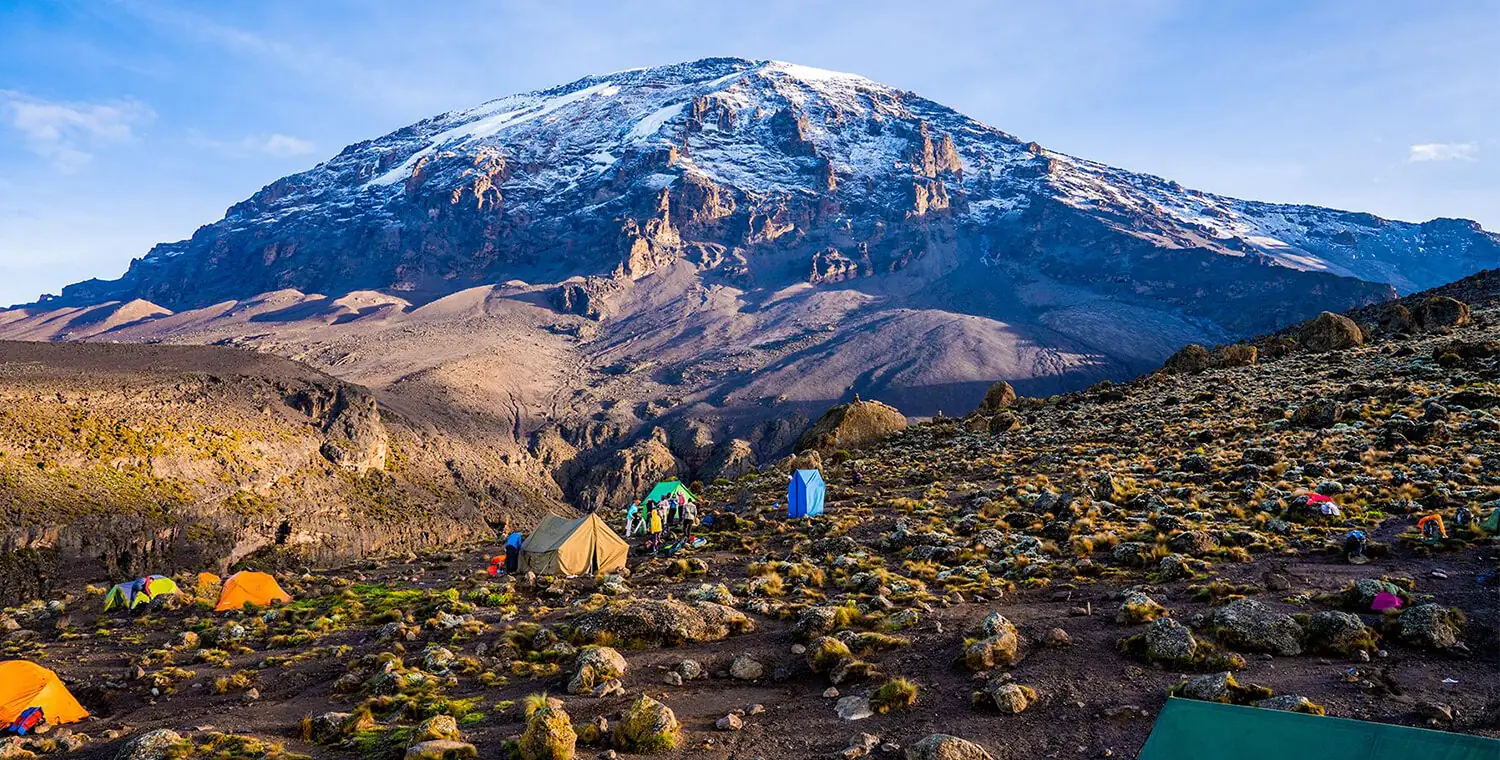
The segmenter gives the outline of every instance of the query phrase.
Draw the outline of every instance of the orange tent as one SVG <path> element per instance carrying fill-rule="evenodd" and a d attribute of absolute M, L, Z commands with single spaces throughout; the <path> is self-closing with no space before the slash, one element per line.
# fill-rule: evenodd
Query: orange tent
<path fill-rule="evenodd" d="M 272 576 L 264 573 L 252 571 L 242 571 L 229 577 L 224 583 L 223 589 L 215 611 L 240 610 L 247 603 L 259 606 L 268 606 L 272 601 L 291 602 L 293 598 L 283 590 Z"/>
<path fill-rule="evenodd" d="M 0 726 L 7 726 L 14 722 L 22 712 L 31 707 L 40 707 L 46 720 L 51 726 L 75 722 L 90 717 L 88 713 L 76 700 L 54 672 L 32 662 L 21 660 L 0 661 Z"/>
<path fill-rule="evenodd" d="M 196 581 L 196 586 L 203 587 L 221 584 L 221 578 L 217 575 L 207 571 L 198 573 Z"/>

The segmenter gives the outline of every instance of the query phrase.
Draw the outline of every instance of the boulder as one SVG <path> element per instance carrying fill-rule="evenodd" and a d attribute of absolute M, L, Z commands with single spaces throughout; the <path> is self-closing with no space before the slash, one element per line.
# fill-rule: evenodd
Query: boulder
<path fill-rule="evenodd" d="M 626 710 L 614 727 L 612 740 L 615 747 L 623 751 L 643 754 L 667 751 L 675 748 L 680 744 L 682 728 L 671 708 L 642 693 Z"/>
<path fill-rule="evenodd" d="M 1162 367 L 1162 371 L 1168 374 L 1197 374 L 1214 367 L 1215 363 L 1212 353 L 1202 345 L 1196 344 L 1188 344 L 1168 358 Z"/>
<path fill-rule="evenodd" d="M 1411 645 L 1430 650 L 1447 650 L 1459 643 L 1463 617 L 1457 610 L 1433 603 L 1429 603 L 1408 608 L 1402 612 L 1399 618 L 1399 630 L 1401 639 Z"/>
<path fill-rule="evenodd" d="M 1322 653 L 1351 655 L 1358 651 L 1368 651 L 1375 648 L 1373 631 L 1357 616 L 1346 612 L 1325 610 L 1311 614 L 1306 627 L 1307 650 Z"/>
<path fill-rule="evenodd" d="M 1290 615 L 1280 613 L 1253 599 L 1239 599 L 1214 611 L 1212 621 L 1217 630 L 1219 638 L 1227 645 L 1248 651 L 1263 652 L 1284 656 L 1295 656 L 1302 652 L 1303 630 Z"/>
<path fill-rule="evenodd" d="M 1342 315 L 1324 311 L 1314 319 L 1304 324 L 1298 334 L 1298 343 L 1310 352 L 1326 352 L 1362 346 L 1365 342 L 1363 332 L 1353 320 Z"/>
<path fill-rule="evenodd" d="M 993 384 L 989 389 L 979 407 L 980 413 L 993 413 L 1005 408 L 1014 406 L 1017 400 L 1017 395 L 1014 389 L 1008 382 L 1001 380 Z"/>
<path fill-rule="evenodd" d="M 905 760 L 994 760 L 993 756 L 981 746 L 970 741 L 946 734 L 934 734 L 905 747 Z"/>
<path fill-rule="evenodd" d="M 1016 714 L 1025 710 L 1035 697 L 1035 692 L 1028 687 L 1010 682 L 1005 682 L 992 685 L 986 692 L 989 699 L 999 711 L 1005 714 Z"/>
<path fill-rule="evenodd" d="M 617 650 L 606 646 L 589 646 L 580 650 L 575 661 L 575 672 L 567 687 L 570 694 L 583 694 L 590 693 L 600 684 L 610 680 L 622 678 L 628 668 L 628 662 Z"/>
<path fill-rule="evenodd" d="M 1168 544 L 1173 551 L 1197 557 L 1201 557 L 1217 549 L 1219 545 L 1218 540 L 1212 535 L 1204 531 L 1185 531 L 1170 538 Z"/>
<path fill-rule="evenodd" d="M 1322 398 L 1309 401 L 1296 408 L 1292 413 L 1291 421 L 1294 426 L 1305 428 L 1322 429 L 1331 427 L 1337 423 L 1342 413 L 1342 406 L 1332 399 Z"/>
<path fill-rule="evenodd" d="M 608 634 L 619 640 L 642 640 L 659 644 L 678 644 L 692 642 L 720 641 L 734 634 L 746 633 L 754 630 L 754 622 L 741 612 L 712 602 L 685 602 L 677 600 L 634 599 L 616 603 L 608 607 L 581 615 L 574 623 L 574 630 L 586 639 L 598 640 L 599 635 Z"/>
<path fill-rule="evenodd" d="M 1013 627 L 977 641 L 965 648 L 964 659 L 966 666 L 975 671 L 986 670 L 1002 665 L 1012 664 L 1018 659 L 1019 639 Z"/>
<path fill-rule="evenodd" d="M 458 741 L 462 739 L 456 719 L 449 715 L 437 715 L 425 720 L 417 726 L 413 733 L 412 744 L 434 740 L 443 740 Z"/>
<path fill-rule="evenodd" d="M 343 727 L 352 717 L 352 713 L 342 712 L 327 712 L 311 718 L 306 722 L 305 739 L 314 743 L 326 743 L 341 738 Z"/>
<path fill-rule="evenodd" d="M 1227 368 L 1234 367 L 1252 366 L 1256 364 L 1259 356 L 1259 351 L 1255 346 L 1247 344 L 1233 344 L 1219 347 L 1214 354 L 1214 364 L 1219 367 Z"/>
<path fill-rule="evenodd" d="M 1152 621 L 1168 615 L 1168 610 L 1143 592 L 1136 591 L 1126 593 L 1116 615 L 1116 622 L 1126 625 L 1134 625 Z"/>
<path fill-rule="evenodd" d="M 758 661 L 746 654 L 738 655 L 732 662 L 729 671 L 732 678 L 744 681 L 752 681 L 760 679 L 764 673 L 764 666 Z"/>
<path fill-rule="evenodd" d="M 874 714 L 868 697 L 860 695 L 853 695 L 840 698 L 835 706 L 836 713 L 842 720 L 849 721 L 859 720 L 870 717 Z"/>
<path fill-rule="evenodd" d="M 561 707 L 549 704 L 538 709 L 528 718 L 527 726 L 518 743 L 518 748 L 522 760 L 571 760 L 575 757 L 577 737 L 569 716 Z"/>
<path fill-rule="evenodd" d="M 1197 650 L 1198 644 L 1190 629 L 1181 623 L 1170 618 L 1159 618 L 1148 625 L 1143 635 L 1147 658 L 1152 662 L 1161 662 L 1169 664 L 1185 663 L 1191 660 Z"/>
<path fill-rule="evenodd" d="M 1430 331 L 1444 328 L 1465 326 L 1471 323 L 1471 314 L 1469 306 L 1461 301 L 1447 296 L 1432 296 L 1425 299 L 1412 310 L 1412 316 L 1417 326 L 1424 330 Z"/>
<path fill-rule="evenodd" d="M 1256 701 L 1253 705 L 1258 708 L 1321 715 L 1325 712 L 1323 707 L 1300 695 L 1292 694 L 1284 694 Z"/>
<path fill-rule="evenodd" d="M 166 760 L 173 749 L 183 741 L 183 737 L 176 732 L 169 729 L 155 729 L 141 734 L 127 741 L 115 756 L 115 760 Z"/>
<path fill-rule="evenodd" d="M 478 756 L 475 746 L 466 742 L 451 740 L 436 739 L 412 744 L 405 753 L 404 760 L 475 760 Z M 564 760 L 573 756 L 571 754 L 550 756 L 558 760 Z"/>
<path fill-rule="evenodd" d="M 795 446 L 795 451 L 817 450 L 827 452 L 861 447 L 907 428 L 907 419 L 899 410 L 877 401 L 857 400 L 833 407 L 827 412 L 802 435 Z"/>

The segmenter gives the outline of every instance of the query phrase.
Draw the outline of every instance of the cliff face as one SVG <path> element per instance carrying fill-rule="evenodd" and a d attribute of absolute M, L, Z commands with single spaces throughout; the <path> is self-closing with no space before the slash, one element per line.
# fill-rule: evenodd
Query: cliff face
<path fill-rule="evenodd" d="M 420 433 L 403 418 L 382 417 L 370 392 L 289 361 L 220 348 L 0 343 L 0 569 L 0 605 L 44 593 L 54 583 L 190 569 L 222 570 L 231 562 L 249 557 L 268 563 L 323 563 L 486 538 L 509 521 L 524 524 L 555 501 L 525 485 L 525 479 L 498 467 L 468 442 Z"/>

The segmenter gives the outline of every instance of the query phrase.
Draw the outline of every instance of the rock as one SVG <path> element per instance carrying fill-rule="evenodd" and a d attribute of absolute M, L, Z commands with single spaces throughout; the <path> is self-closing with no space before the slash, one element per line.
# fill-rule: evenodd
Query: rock
<path fill-rule="evenodd" d="M 427 672 L 440 675 L 446 673 L 456 658 L 453 652 L 446 647 L 431 645 L 423 653 L 423 669 Z"/>
<path fill-rule="evenodd" d="M 1256 364 L 1259 354 L 1257 347 L 1247 344 L 1233 344 L 1220 347 L 1214 353 L 1214 362 L 1216 366 L 1224 368 L 1251 366 Z"/>
<path fill-rule="evenodd" d="M 625 752 L 651 753 L 675 749 L 681 742 L 681 726 L 671 709 L 646 695 L 642 694 L 626 709 L 614 727 L 612 740 L 615 748 Z"/>
<path fill-rule="evenodd" d="M 1358 616 L 1341 611 L 1320 611 L 1311 615 L 1306 626 L 1306 637 L 1308 651 L 1334 654 L 1351 655 L 1358 651 L 1369 651 L 1375 648 L 1374 633 Z"/>
<path fill-rule="evenodd" d="M 907 746 L 905 750 L 905 760 L 994 760 L 993 756 L 981 746 L 967 740 L 944 734 L 933 734 L 913 744 Z"/>
<path fill-rule="evenodd" d="M 840 696 L 839 690 L 835 687 L 830 687 L 822 692 L 822 697 L 828 699 L 836 698 Z"/>
<path fill-rule="evenodd" d="M 1196 374 L 1215 367 L 1215 362 L 1210 351 L 1202 345 L 1196 344 L 1190 344 L 1180 349 L 1166 360 L 1162 368 L 1163 372 L 1170 374 Z"/>
<path fill-rule="evenodd" d="M 1408 608 L 1401 613 L 1399 619 L 1400 637 L 1409 644 L 1431 650 L 1447 650 L 1453 648 L 1459 641 L 1462 616 L 1455 610 L 1433 603 L 1429 603 Z"/>
<path fill-rule="evenodd" d="M 340 385 L 330 419 L 325 428 L 325 440 L 321 448 L 322 455 L 336 466 L 361 474 L 374 470 L 383 470 L 386 463 L 389 435 L 381 420 L 377 401 L 367 391 L 350 386 Z"/>
<path fill-rule="evenodd" d="M 1183 555 L 1174 553 L 1163 556 L 1157 563 L 1157 571 L 1160 581 L 1170 581 L 1193 576 L 1192 570 Z"/>
<path fill-rule="evenodd" d="M 839 625 L 841 608 L 829 606 L 815 606 L 803 611 L 793 625 L 793 631 L 799 638 L 812 639 L 825 634 L 832 633 Z"/>
<path fill-rule="evenodd" d="M 1298 334 L 1298 343 L 1307 350 L 1315 352 L 1325 352 L 1358 347 L 1364 345 L 1364 336 L 1362 331 L 1354 321 L 1345 316 L 1324 311 L 1316 318 L 1304 324 Z"/>
<path fill-rule="evenodd" d="M 980 413 L 993 413 L 1015 405 L 1017 399 L 1017 395 L 1014 389 L 1008 382 L 1001 380 L 993 384 L 987 392 L 979 408 Z"/>
<path fill-rule="evenodd" d="M 720 718 L 716 721 L 715 726 L 718 730 L 725 731 L 738 731 L 743 729 L 744 725 L 743 719 L 738 715 L 731 713 Z"/>
<path fill-rule="evenodd" d="M 1054 627 L 1047 632 L 1043 638 L 1043 645 L 1051 647 L 1058 648 L 1071 646 L 1073 642 L 1067 631 L 1061 628 Z"/>
<path fill-rule="evenodd" d="M 1168 614 L 1168 610 L 1143 592 L 1135 591 L 1125 594 L 1115 618 L 1117 623 L 1128 625 L 1134 625 L 1155 620 Z"/>
<path fill-rule="evenodd" d="M 702 665 L 695 660 L 689 659 L 684 659 L 677 664 L 676 671 L 684 680 L 691 680 L 703 677 L 704 671 Z"/>
<path fill-rule="evenodd" d="M 115 760 L 165 760 L 173 748 L 184 740 L 177 732 L 167 729 L 155 729 L 136 736 L 126 742 L 115 756 Z"/>
<path fill-rule="evenodd" d="M 760 679 L 764 672 L 764 666 L 752 657 L 742 654 L 734 659 L 730 667 L 730 675 L 737 680 L 752 681 Z"/>
<path fill-rule="evenodd" d="M 863 401 L 857 400 L 833 407 L 806 431 L 795 445 L 794 451 L 818 450 L 825 452 L 857 448 L 903 430 L 907 427 L 906 417 L 893 407 L 876 401 Z"/>
<path fill-rule="evenodd" d="M 1013 625 L 995 612 L 990 618 L 998 617 L 1003 625 L 990 626 L 991 618 L 986 619 L 985 632 L 996 631 L 967 647 L 964 654 L 965 664 L 972 670 L 986 670 L 1002 665 L 1012 664 L 1018 659 L 1019 637 Z"/>
<path fill-rule="evenodd" d="M 622 681 L 618 679 L 608 679 L 596 685 L 589 695 L 595 698 L 604 698 L 624 694 L 624 687 Z"/>
<path fill-rule="evenodd" d="M 698 475 L 707 483 L 717 479 L 736 480 L 755 470 L 757 462 L 753 446 L 747 441 L 740 439 L 731 439 L 719 445 Z"/>
<path fill-rule="evenodd" d="M 1269 653 L 1282 656 L 1294 656 L 1302 653 L 1303 630 L 1290 615 L 1276 612 L 1258 601 L 1251 599 L 1239 599 L 1214 611 L 1212 619 L 1221 640 L 1227 645 L 1250 651 Z"/>
<path fill-rule="evenodd" d="M 573 760 L 576 751 L 577 735 L 566 712 L 561 707 L 549 704 L 534 711 L 527 721 L 527 725 L 518 743 L 518 747 L 522 760 Z"/>
<path fill-rule="evenodd" d="M 1201 531 L 1185 531 L 1174 536 L 1167 542 L 1172 551 L 1197 557 L 1201 557 L 1217 549 L 1219 545 L 1218 540 L 1207 532 Z"/>
<path fill-rule="evenodd" d="M 1444 703 L 1425 701 L 1418 704 L 1415 709 L 1416 716 L 1423 720 L 1438 723 L 1451 723 L 1454 719 L 1454 712 L 1451 706 Z"/>
<path fill-rule="evenodd" d="M 814 640 L 806 647 L 805 658 L 810 670 L 816 673 L 823 673 L 829 671 L 841 660 L 851 657 L 851 651 L 843 641 L 830 636 L 823 636 Z"/>
<path fill-rule="evenodd" d="M 985 431 L 992 435 L 999 435 L 1019 430 L 1021 426 L 1020 420 L 1011 412 L 999 412 L 990 417 L 985 424 Z"/>
<path fill-rule="evenodd" d="M 326 743 L 341 738 L 343 726 L 352 718 L 352 713 L 340 712 L 326 712 L 309 720 L 307 724 L 307 739 L 315 743 Z"/>
<path fill-rule="evenodd" d="M 1291 417 L 1292 424 L 1298 427 L 1316 429 L 1326 429 L 1337 423 L 1342 413 L 1342 407 L 1332 399 L 1323 398 L 1313 400 L 1303 404 L 1294 410 Z"/>
<path fill-rule="evenodd" d="M 754 623 L 742 612 L 711 602 L 688 603 L 676 600 L 633 599 L 581 615 L 575 620 L 574 630 L 588 639 L 597 639 L 600 634 L 610 634 L 620 641 L 637 639 L 660 644 L 678 644 L 692 642 L 719 641 L 733 634 L 747 633 L 754 630 Z"/>
<path fill-rule="evenodd" d="M 414 744 L 409 747 L 405 754 L 405 760 L 475 760 L 478 756 L 476 748 L 471 744 L 455 740 L 435 739 Z M 557 755 L 551 756 L 556 760 L 564 760 L 573 756 L 570 754 L 566 756 Z"/>
<path fill-rule="evenodd" d="M 838 717 L 846 721 L 854 721 L 870 717 L 874 714 L 871 708 L 868 697 L 857 695 L 851 695 L 839 699 L 835 707 Z"/>
<path fill-rule="evenodd" d="M 1190 629 L 1172 618 L 1161 618 L 1151 622 L 1143 633 L 1147 659 L 1152 662 L 1162 662 L 1172 664 L 1189 662 L 1196 653 L 1198 645 Z"/>
<path fill-rule="evenodd" d="M 681 686 L 684 682 L 683 677 L 678 673 L 674 671 L 669 671 L 663 675 L 663 681 L 666 685 L 673 686 Z"/>
<path fill-rule="evenodd" d="M 1465 326 L 1471 323 L 1470 307 L 1461 301 L 1445 296 L 1432 296 L 1425 299 L 1413 309 L 1412 315 L 1418 327 L 1424 330 L 1430 331 L 1444 328 Z"/>
<path fill-rule="evenodd" d="M 570 694 L 584 694 L 592 692 L 597 686 L 606 681 L 623 677 L 628 669 L 628 662 L 617 650 L 606 646 L 589 646 L 580 650 L 575 661 L 575 672 L 567 687 Z"/>
<path fill-rule="evenodd" d="M 1035 697 L 1035 692 L 1028 687 L 1009 682 L 994 684 L 988 691 L 990 699 L 998 710 L 1005 714 L 1016 714 L 1025 710 Z"/>
<path fill-rule="evenodd" d="M 1303 696 L 1294 694 L 1284 694 L 1256 701 L 1254 705 L 1258 708 L 1320 715 L 1324 714 L 1324 709 L 1320 706 Z"/>
<path fill-rule="evenodd" d="M 1195 676 L 1185 681 L 1176 693 L 1183 698 L 1214 702 L 1229 702 L 1231 674 L 1225 671 L 1217 673 Z"/>

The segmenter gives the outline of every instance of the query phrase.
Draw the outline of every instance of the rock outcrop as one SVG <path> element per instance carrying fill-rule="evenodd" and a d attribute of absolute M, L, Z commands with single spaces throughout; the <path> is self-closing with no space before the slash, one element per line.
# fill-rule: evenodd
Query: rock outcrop
<path fill-rule="evenodd" d="M 908 423 L 906 417 L 895 408 L 877 401 L 863 401 L 857 400 L 831 408 L 801 436 L 794 449 L 799 452 L 813 450 L 826 453 L 841 449 L 857 448 L 906 429 Z"/>

